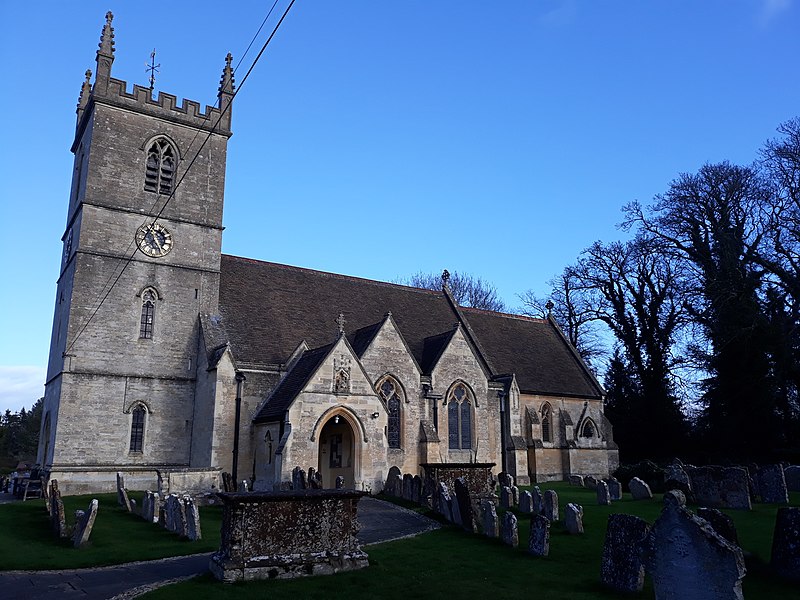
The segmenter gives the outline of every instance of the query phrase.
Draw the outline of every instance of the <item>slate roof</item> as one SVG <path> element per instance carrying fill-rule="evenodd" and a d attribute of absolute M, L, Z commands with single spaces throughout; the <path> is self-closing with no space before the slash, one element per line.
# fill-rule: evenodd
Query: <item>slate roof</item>
<path fill-rule="evenodd" d="M 549 321 L 472 309 L 460 308 L 460 316 L 443 292 L 420 289 L 222 254 L 220 281 L 220 310 L 236 364 L 284 365 L 302 339 L 312 348 L 326 347 L 336 339 L 338 331 L 335 321 L 340 312 L 345 315 L 348 340 L 360 357 L 389 312 L 417 362 L 425 374 L 429 373 L 452 336 L 456 324 L 463 317 L 497 375 L 515 373 L 522 392 L 597 398 L 603 393 L 583 367 L 554 326 Z M 299 368 L 299 362 L 281 385 Z"/>

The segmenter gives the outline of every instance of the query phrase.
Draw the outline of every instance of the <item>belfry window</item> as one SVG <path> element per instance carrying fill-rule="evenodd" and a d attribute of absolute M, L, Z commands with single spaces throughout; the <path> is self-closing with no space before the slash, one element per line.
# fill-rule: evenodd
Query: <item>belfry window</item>
<path fill-rule="evenodd" d="M 175 152 L 173 148 L 166 139 L 160 138 L 153 142 L 147 152 L 145 182 L 144 187 L 145 191 L 155 192 L 167 195 L 171 193 L 173 189 L 176 161 Z"/>
<path fill-rule="evenodd" d="M 453 388 L 448 396 L 447 402 L 448 406 L 448 437 L 450 449 L 472 449 L 472 408 L 469 393 L 464 385 L 460 383 Z"/>
<path fill-rule="evenodd" d="M 379 394 L 386 404 L 388 412 L 388 421 L 387 436 L 389 448 L 393 448 L 397 449 L 401 448 L 401 392 L 398 384 L 392 377 L 387 377 L 379 387 Z"/>
<path fill-rule="evenodd" d="M 155 312 L 156 295 L 152 289 L 147 289 L 142 296 L 142 306 L 140 324 L 140 339 L 152 339 L 153 335 L 153 328 Z"/>
<path fill-rule="evenodd" d="M 134 452 L 139 453 L 143 452 L 143 445 L 145 426 L 146 411 L 144 407 L 138 404 L 132 411 L 130 446 L 130 452 Z"/>

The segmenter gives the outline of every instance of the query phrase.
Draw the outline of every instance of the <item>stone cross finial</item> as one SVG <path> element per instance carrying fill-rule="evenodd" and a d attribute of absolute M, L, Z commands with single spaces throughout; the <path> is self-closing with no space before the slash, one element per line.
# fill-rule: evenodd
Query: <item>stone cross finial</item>
<path fill-rule="evenodd" d="M 101 35 L 99 46 L 98 54 L 102 54 L 110 56 L 113 56 L 114 52 L 114 30 L 112 26 L 113 16 L 113 12 L 109 11 L 105 14 L 106 22 L 103 28 Z"/>
<path fill-rule="evenodd" d="M 442 286 L 449 289 L 449 281 L 451 276 L 448 270 L 446 268 L 442 273 L 441 278 L 442 282 Z"/>
<path fill-rule="evenodd" d="M 221 94 L 226 93 L 231 95 L 234 91 L 234 79 L 232 65 L 232 53 L 227 53 L 225 61 L 226 62 L 220 82 L 219 93 Z"/>
<path fill-rule="evenodd" d="M 335 321 L 338 327 L 338 331 L 340 335 L 344 335 L 345 331 L 345 327 L 346 321 L 344 314 L 345 313 L 340 313 Z"/>
<path fill-rule="evenodd" d="M 91 85 L 90 80 L 92 75 L 92 71 L 88 68 L 85 73 L 85 79 L 82 84 L 77 107 L 77 111 L 80 119 L 80 115 L 87 104 L 88 100 L 91 90 Z"/>
<path fill-rule="evenodd" d="M 548 300 L 546 304 L 545 305 L 548 315 L 550 315 L 555 305 L 552 301 L 553 300 Z"/>

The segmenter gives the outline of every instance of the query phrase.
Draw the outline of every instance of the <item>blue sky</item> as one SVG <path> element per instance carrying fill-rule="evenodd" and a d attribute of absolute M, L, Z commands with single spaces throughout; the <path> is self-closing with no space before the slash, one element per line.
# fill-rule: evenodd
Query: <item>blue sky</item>
<path fill-rule="evenodd" d="M 694 171 L 707 161 L 750 162 L 779 123 L 800 114 L 800 2 L 796 0 L 671 0 L 641 2 L 556 0 L 480 2 L 468 0 L 343 1 L 299 0 L 236 100 L 228 159 L 223 250 L 228 253 L 382 280 L 446 268 L 471 273 L 494 283 L 508 305 L 518 305 L 516 295 L 530 288 L 544 294 L 547 281 L 594 241 L 616 239 L 621 206 L 634 199 L 648 202 L 680 172 Z M 28 407 L 42 393 L 71 172 L 76 100 L 85 69 L 92 68 L 106 9 L 115 13 L 116 53 L 113 76 L 146 85 L 144 64 L 155 46 L 161 67 L 155 89 L 212 104 L 227 51 L 239 59 L 273 2 L 207 2 L 147 4 L 117 1 L 20 3 L 0 2 L 4 143 L 0 149 L 1 199 L 6 226 L 0 240 L 2 343 L 0 347 L 0 410 Z M 267 27 L 239 69 L 239 81 L 266 36 Z"/>

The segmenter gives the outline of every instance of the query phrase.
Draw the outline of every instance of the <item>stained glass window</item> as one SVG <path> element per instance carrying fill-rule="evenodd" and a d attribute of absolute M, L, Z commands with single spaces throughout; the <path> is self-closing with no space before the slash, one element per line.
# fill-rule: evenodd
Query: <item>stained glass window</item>
<path fill-rule="evenodd" d="M 388 412 L 388 422 L 387 435 L 389 448 L 401 449 L 401 398 L 398 384 L 391 378 L 386 378 L 380 386 L 379 392 L 387 406 Z"/>
<path fill-rule="evenodd" d="M 448 440 L 450 449 L 472 449 L 472 427 L 471 423 L 472 407 L 466 387 L 462 384 L 458 384 L 451 392 L 448 399 Z"/>

